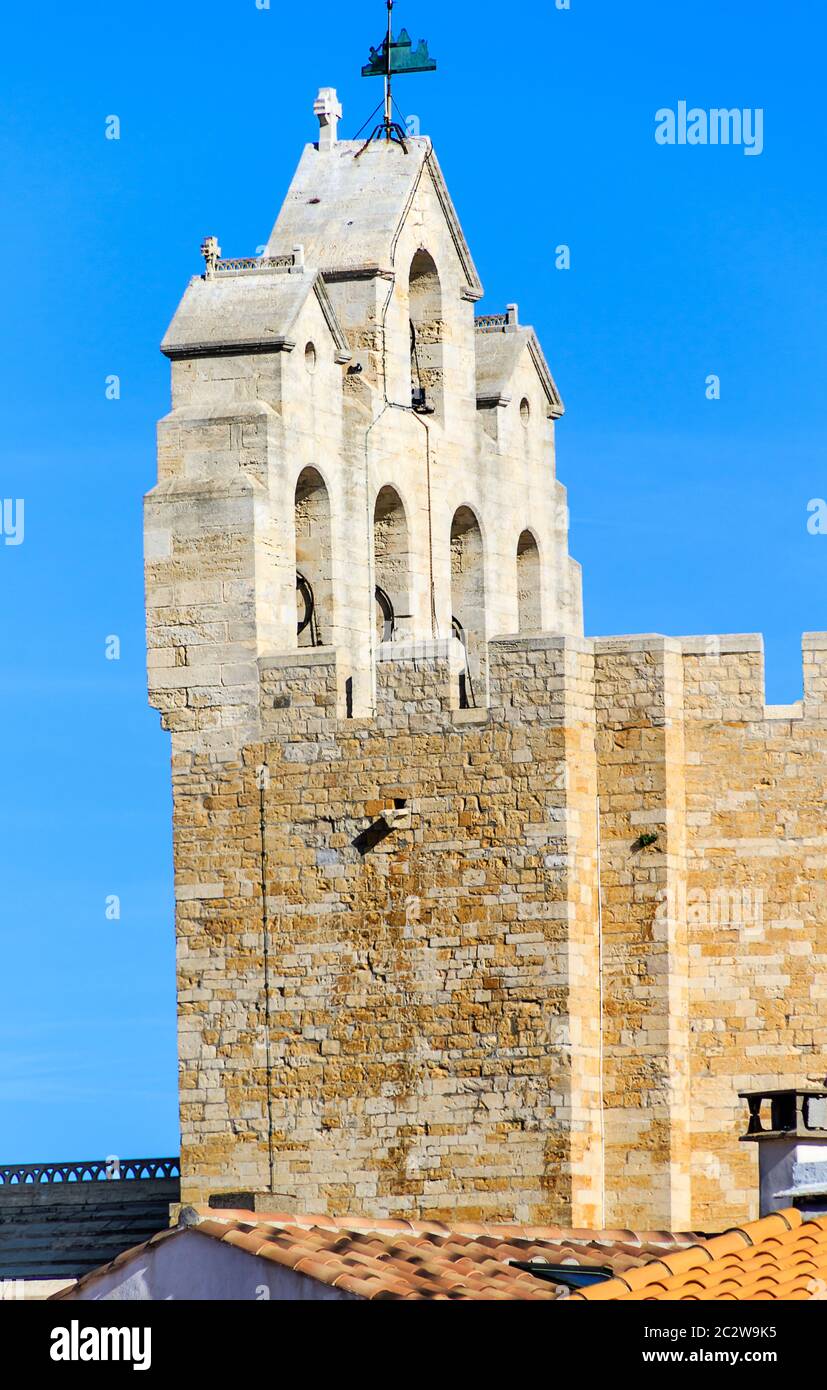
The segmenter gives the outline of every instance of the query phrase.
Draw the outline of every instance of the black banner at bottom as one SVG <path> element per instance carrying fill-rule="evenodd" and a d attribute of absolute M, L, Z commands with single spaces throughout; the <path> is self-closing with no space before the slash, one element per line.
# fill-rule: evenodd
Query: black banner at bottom
<path fill-rule="evenodd" d="M 332 1357 L 340 1374 L 370 1351 L 371 1379 L 413 1375 L 438 1366 L 440 1379 L 454 1366 L 464 1375 L 484 1369 L 490 1357 L 504 1358 L 514 1375 L 553 1373 L 574 1358 L 582 1373 L 631 1372 L 642 1379 L 685 1368 L 816 1370 L 821 1359 L 819 1327 L 823 1312 L 817 1299 L 799 1303 L 759 1302 L 601 1303 L 561 1300 L 557 1305 L 465 1302 L 464 1307 L 423 1307 L 423 1300 L 363 1304 L 361 1309 L 334 1296 L 294 1303 L 246 1302 L 235 1303 L 108 1301 L 0 1302 L 0 1332 L 19 1369 L 56 1384 L 116 1375 L 163 1376 L 185 1369 L 187 1375 L 238 1377 L 239 1372 L 288 1373 L 298 1357 L 303 1374 L 326 1374 Z"/>

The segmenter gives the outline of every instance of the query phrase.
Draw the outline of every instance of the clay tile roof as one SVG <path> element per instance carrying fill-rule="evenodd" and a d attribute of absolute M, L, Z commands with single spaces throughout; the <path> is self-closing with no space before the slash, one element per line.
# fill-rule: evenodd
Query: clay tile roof
<path fill-rule="evenodd" d="M 187 1208 L 182 1227 L 350 1294 L 370 1300 L 520 1300 L 551 1301 L 567 1297 L 570 1289 L 519 1268 L 517 1263 L 608 1269 L 621 1278 L 596 1286 L 596 1291 L 641 1288 L 636 1297 L 651 1297 L 652 1275 L 656 1270 L 662 1297 L 676 1297 L 672 1289 L 687 1264 L 690 1272 L 710 1259 L 711 1243 L 696 1233 L 646 1232 L 570 1229 L 554 1226 L 461 1222 L 449 1225 L 438 1220 L 374 1219 L 358 1216 L 333 1217 L 317 1213 L 254 1213 L 244 1209 Z M 780 1286 L 766 1279 L 775 1267 L 759 1262 L 770 1258 L 769 1236 L 788 1231 L 787 1222 L 774 1222 L 765 1245 L 753 1246 L 746 1235 L 720 1237 L 722 1278 L 732 1280 L 732 1265 L 740 1255 L 745 1263 L 737 1265 L 739 1278 L 749 1279 L 761 1293 Z M 807 1237 L 784 1273 L 784 1280 L 798 1289 L 810 1280 L 818 1259 L 816 1232 L 807 1226 Z M 68 1297 L 115 1266 L 109 1265 L 90 1273 L 77 1285 L 52 1297 Z M 123 1265 L 149 1248 L 146 1244 L 118 1256 L 117 1266 Z M 152 1238 L 154 1242 L 177 1238 L 181 1227 Z M 696 1296 L 708 1296 L 697 1286 Z M 822 1246 L 827 1260 L 827 1239 Z"/>
<path fill-rule="evenodd" d="M 697 1248 L 698 1235 L 620 1230 L 595 1231 L 502 1223 L 457 1223 L 327 1216 L 322 1214 L 254 1213 L 242 1210 L 197 1208 L 189 1214 L 190 1229 L 364 1299 L 467 1300 L 526 1300 L 551 1301 L 568 1296 L 568 1288 L 534 1276 L 512 1262 L 549 1264 L 639 1272 L 654 1259 Z"/>
<path fill-rule="evenodd" d="M 618 1270 L 614 1279 L 572 1294 L 574 1300 L 597 1301 L 662 1301 L 721 1300 L 754 1301 L 824 1298 L 827 1291 L 827 1216 L 805 1221 L 799 1211 L 790 1208 L 714 1237 L 698 1239 L 687 1248 L 663 1254 L 629 1272 Z"/>

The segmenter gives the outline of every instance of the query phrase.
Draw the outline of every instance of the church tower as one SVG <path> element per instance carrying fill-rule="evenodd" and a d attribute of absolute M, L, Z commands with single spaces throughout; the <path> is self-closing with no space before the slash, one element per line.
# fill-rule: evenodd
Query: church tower
<path fill-rule="evenodd" d="M 568 553 L 566 492 L 555 476 L 554 431 L 563 406 L 537 338 L 512 305 L 493 317 L 474 315 L 483 289 L 430 142 L 393 127 L 389 95 L 382 140 L 340 141 L 337 93 L 323 88 L 315 105 L 320 138 L 306 149 L 262 257 L 225 260 L 214 237 L 204 243 L 205 272 L 190 282 L 162 345 L 172 367 L 172 411 L 159 425 L 158 482 L 145 500 L 149 691 L 172 741 L 183 1201 L 256 1202 L 272 1209 L 688 1230 L 755 1214 L 758 1188 L 750 1145 L 741 1145 L 740 1091 L 799 1090 L 824 1073 L 823 999 L 827 990 L 827 834 L 821 812 L 827 767 L 827 636 L 805 635 L 802 701 L 767 706 L 760 636 L 583 638 L 579 568 Z M 402 33 L 400 63 L 426 64 Z"/>
<path fill-rule="evenodd" d="M 340 141 L 336 92 L 324 88 L 315 104 L 320 139 L 306 147 L 262 258 L 225 260 L 214 237 L 204 243 L 205 272 L 191 281 L 161 346 L 172 366 L 172 412 L 159 424 L 159 480 L 145 501 L 150 691 L 173 743 L 183 1200 L 244 1191 L 295 1209 L 596 1218 L 596 940 L 593 927 L 594 821 L 593 706 L 585 676 L 579 568 L 568 554 L 566 493 L 555 477 L 554 428 L 564 408 L 536 335 L 511 304 L 501 315 L 474 317 L 483 289 L 430 140 Z M 580 743 L 593 754 L 573 778 L 565 771 Z"/>

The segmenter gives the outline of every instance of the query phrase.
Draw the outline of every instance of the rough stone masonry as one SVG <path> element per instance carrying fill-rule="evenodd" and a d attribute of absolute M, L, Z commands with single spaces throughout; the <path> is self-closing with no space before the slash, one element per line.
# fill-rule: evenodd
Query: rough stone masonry
<path fill-rule="evenodd" d="M 566 495 L 555 474 L 554 428 L 564 409 L 537 338 L 512 305 L 501 315 L 474 318 L 482 287 L 430 142 L 340 142 L 335 92 L 319 96 L 320 144 L 307 146 L 262 258 L 227 261 L 212 237 L 162 344 L 172 366 L 172 412 L 159 424 L 158 481 L 145 502 L 150 699 L 172 735 L 183 1201 L 257 1192 L 278 1208 L 690 1229 L 755 1214 L 754 1146 L 739 1145 L 739 1089 L 802 1085 L 825 1074 L 827 634 L 804 637 L 804 701 L 789 707 L 766 707 L 759 637 L 584 639 L 579 568 L 569 555 Z"/>

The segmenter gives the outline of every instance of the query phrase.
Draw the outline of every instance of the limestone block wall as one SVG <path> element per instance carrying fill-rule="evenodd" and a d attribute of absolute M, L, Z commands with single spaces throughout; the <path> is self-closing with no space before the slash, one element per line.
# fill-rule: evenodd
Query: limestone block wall
<path fill-rule="evenodd" d="M 232 482 L 176 478 L 160 481 L 145 500 L 145 536 L 148 669 L 150 701 L 161 712 L 164 724 L 187 747 L 209 746 L 226 754 L 238 747 L 258 727 L 258 659 L 260 633 L 267 625 L 261 610 L 265 601 L 256 582 L 258 556 L 267 539 L 270 521 L 266 492 L 256 480 L 240 474 Z"/>
<path fill-rule="evenodd" d="M 671 1229 L 690 1229 L 690 1184 L 689 1161 L 690 1091 L 687 996 L 688 960 L 685 922 L 680 910 L 686 870 L 686 845 L 684 809 L 683 678 L 680 644 L 665 638 L 605 639 L 595 643 L 595 689 L 601 840 L 605 1166 L 608 1223 L 638 1226 L 653 1222 Z"/>
<path fill-rule="evenodd" d="M 607 1220 L 703 1229 L 756 1216 L 759 1190 L 753 1146 L 738 1144 L 745 1122 L 738 1090 L 819 1084 L 827 1071 L 827 1029 L 823 1023 L 827 967 L 827 830 L 824 823 L 827 734 L 823 698 L 827 651 L 822 634 L 804 637 L 804 700 L 790 707 L 765 706 L 762 641 L 757 637 L 625 638 L 595 641 L 597 749 L 600 802 L 603 923 L 603 1015 Z"/>
<path fill-rule="evenodd" d="M 686 702 L 686 816 L 689 848 L 686 915 L 690 954 L 693 1218 L 698 1223 L 758 1215 L 757 1164 L 753 1146 L 738 1144 L 744 1117 L 737 1090 L 821 1084 L 827 1071 L 827 827 L 824 814 L 827 779 L 827 709 L 822 702 L 827 659 L 823 633 L 804 637 L 804 701 L 788 707 L 764 707 L 763 645 L 756 637 L 685 642 Z"/>
<path fill-rule="evenodd" d="M 827 725 L 820 714 L 827 650 L 818 634 L 806 638 L 805 699 L 792 707 L 765 707 L 760 638 L 566 640 L 540 635 L 500 639 L 488 648 L 490 707 L 459 709 L 460 646 L 455 641 L 378 646 L 376 715 L 350 718 L 348 654 L 318 647 L 255 659 L 255 709 L 247 725 L 186 686 L 188 703 L 178 708 L 177 669 L 209 683 L 197 660 L 155 673 L 173 732 L 183 1201 L 222 1191 L 267 1191 L 286 1207 L 696 1228 L 743 1220 L 757 1209 L 755 1151 L 737 1141 L 744 1125 L 738 1090 L 807 1084 L 825 1075 L 827 964 L 827 835 L 823 823 Z M 175 612 L 164 607 L 158 640 L 176 645 Z"/>
<path fill-rule="evenodd" d="M 598 1032 L 594 790 L 591 656 L 585 643 L 527 637 L 493 644 L 491 710 L 458 711 L 458 644 L 443 642 L 415 660 L 387 645 L 380 654 L 376 719 L 343 719 L 343 674 L 335 652 L 316 649 L 261 661 L 261 741 L 230 762 L 184 752 L 174 764 L 181 1049 L 182 1201 L 220 1190 L 267 1190 L 295 1209 L 568 1220 L 583 1225 L 599 1220 Z"/>

